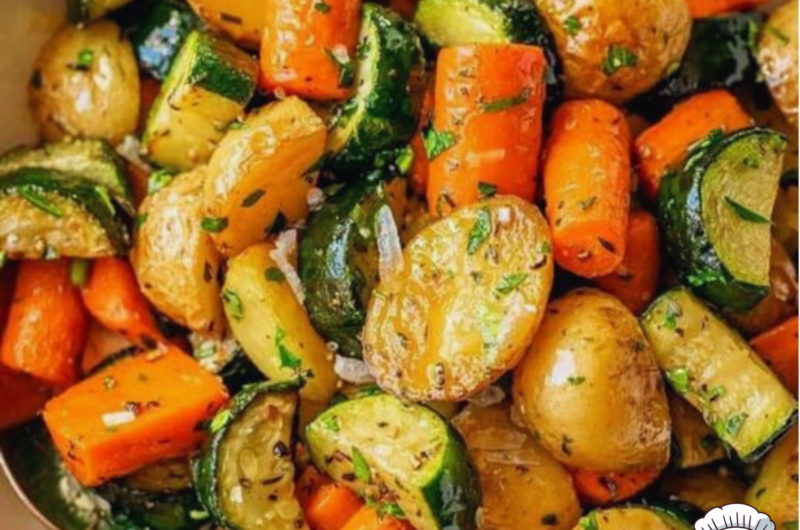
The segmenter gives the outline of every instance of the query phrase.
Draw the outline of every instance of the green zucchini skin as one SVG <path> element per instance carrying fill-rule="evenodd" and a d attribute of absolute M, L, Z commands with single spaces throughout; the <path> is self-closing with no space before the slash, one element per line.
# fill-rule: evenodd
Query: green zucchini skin
<path fill-rule="evenodd" d="M 479 480 L 464 443 L 459 434 L 436 413 L 422 405 L 403 402 L 391 395 L 379 392 L 367 392 L 336 404 L 322 413 L 306 427 L 306 439 L 312 460 L 317 468 L 375 502 L 380 503 L 389 499 L 397 504 L 411 524 L 418 530 L 476 529 L 476 511 L 482 502 Z M 389 455 L 373 456 L 370 450 L 376 445 L 388 445 L 395 444 Z M 418 467 L 410 470 L 412 460 L 422 448 L 425 455 Z M 355 464 L 355 454 L 362 454 L 363 464 Z M 384 463 L 391 458 L 397 459 L 394 465 Z"/>
<path fill-rule="evenodd" d="M 544 51 L 549 67 L 546 74 L 546 86 L 548 107 L 562 99 L 564 87 L 562 67 L 551 31 L 544 20 L 534 2 L 527 0 L 421 0 L 416 12 L 415 21 L 428 42 L 437 47 L 453 46 L 477 43 L 513 43 L 537 46 Z M 456 15 L 458 21 L 474 19 L 482 29 L 475 31 L 467 24 L 457 24 L 451 15 Z M 486 26 L 493 26 L 493 32 L 486 32 Z"/>
<path fill-rule="evenodd" d="M 358 170 L 372 167 L 376 157 L 383 152 L 405 145 L 415 133 L 425 74 L 425 60 L 419 36 L 414 26 L 389 9 L 367 2 L 362 9 L 362 26 L 357 53 L 358 65 L 354 84 L 355 92 L 350 99 L 334 108 L 330 129 L 327 165 L 336 170 Z"/>
<path fill-rule="evenodd" d="M 667 175 L 662 182 L 658 197 L 658 220 L 666 251 L 683 283 L 690 286 L 697 294 L 716 305 L 739 312 L 745 312 L 760 302 L 769 291 L 768 270 L 769 251 L 763 256 L 758 257 L 765 259 L 767 275 L 763 282 L 756 284 L 736 278 L 729 270 L 731 263 L 724 263 L 709 233 L 710 228 L 704 218 L 704 208 L 710 208 L 701 190 L 710 168 L 727 156 L 728 149 L 735 149 L 737 142 L 754 140 L 758 142 L 760 154 L 769 154 L 772 149 L 778 162 L 768 169 L 774 174 L 765 174 L 765 178 L 774 179 L 774 187 L 776 192 L 786 140 L 780 133 L 767 129 L 751 128 L 733 134 L 721 139 L 711 139 L 702 143 L 692 152 L 681 170 Z M 730 237 L 736 238 L 749 221 L 741 220 L 729 227 Z M 766 223 L 763 235 L 767 240 L 760 242 L 769 245 L 769 229 Z M 774 193 L 766 216 L 771 216 L 771 206 L 774 202 Z"/>
<path fill-rule="evenodd" d="M 270 394 L 295 393 L 304 384 L 300 378 L 277 382 L 265 382 L 245 386 L 233 399 L 229 407 L 220 412 L 208 426 L 209 436 L 200 455 L 192 461 L 192 475 L 198 498 L 216 522 L 225 528 L 232 530 L 239 530 L 230 520 L 228 515 L 224 512 L 221 502 L 219 489 L 220 485 L 219 477 L 220 469 L 220 452 L 226 436 L 232 427 L 247 411 L 249 407 L 257 402 L 260 397 Z"/>
<path fill-rule="evenodd" d="M 758 33 L 758 27 L 763 19 L 762 14 L 752 13 L 737 13 L 728 15 L 694 20 L 692 31 L 692 35 L 683 60 L 674 72 L 661 82 L 653 89 L 632 102 L 633 108 L 642 115 L 654 121 L 669 112 L 675 104 L 696 93 L 719 88 L 731 89 L 754 81 L 758 68 L 752 49 L 753 40 Z"/>
<path fill-rule="evenodd" d="M 79 177 L 106 187 L 112 197 L 128 215 L 135 215 L 132 188 L 121 159 L 112 146 L 106 140 L 92 139 L 74 139 L 46 145 L 40 148 L 19 147 L 0 156 L 0 175 L 5 175 L 26 167 L 32 167 L 56 171 L 75 177 Z"/>
<path fill-rule="evenodd" d="M 0 178 L 0 210 L 4 199 L 23 190 L 30 190 L 41 196 L 59 196 L 67 200 L 98 222 L 110 247 L 118 254 L 124 254 L 130 246 L 130 234 L 128 228 L 123 222 L 113 204 L 105 187 L 87 180 L 40 168 L 23 168 Z M 27 249 L 24 256 L 33 258 L 46 257 L 48 250 L 62 256 L 68 256 L 56 246 L 44 250 L 45 256 L 38 256 L 36 248 Z M 75 257 L 100 257 L 93 255 L 80 255 Z M 31 204 L 30 208 L 37 208 Z"/>
<path fill-rule="evenodd" d="M 765 454 L 797 421 L 798 405 L 796 400 L 742 338 L 728 326 L 686 288 L 674 288 L 658 297 L 640 318 L 641 327 L 652 347 L 658 365 L 675 391 L 701 412 L 706 423 L 725 444 L 728 451 L 747 463 L 755 461 Z"/>
<path fill-rule="evenodd" d="M 306 294 L 305 302 L 312 324 L 327 340 L 335 342 L 338 346 L 337 352 L 350 357 L 361 358 L 360 334 L 366 319 L 367 307 L 372 290 L 378 281 L 378 260 L 375 236 L 375 223 L 377 213 L 381 207 L 387 204 L 383 184 L 364 180 L 356 183 L 330 198 L 319 211 L 312 215 L 300 245 L 298 257 L 300 277 Z"/>
<path fill-rule="evenodd" d="M 142 12 L 136 14 L 137 21 L 130 32 L 129 37 L 135 51 L 140 68 L 145 73 L 158 80 L 162 80 L 166 77 L 173 62 L 181 46 L 191 31 L 200 26 L 200 21 L 186 3 L 173 0 L 162 0 L 145 4 L 141 7 Z"/>

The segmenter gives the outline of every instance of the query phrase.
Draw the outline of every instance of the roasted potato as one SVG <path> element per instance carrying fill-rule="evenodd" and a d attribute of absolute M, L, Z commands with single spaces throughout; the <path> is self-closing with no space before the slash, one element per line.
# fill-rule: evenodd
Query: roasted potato
<path fill-rule="evenodd" d="M 534 442 L 529 433 L 512 423 L 509 404 L 481 407 L 470 404 L 451 422 L 464 438 L 480 478 L 483 495 L 482 505 L 478 518 L 478 527 L 484 530 L 520 530 L 572 529 L 580 517 L 581 507 L 569 474 L 560 463 Z"/>
<path fill-rule="evenodd" d="M 689 41 L 692 19 L 685 0 L 587 0 L 568 2 L 561 0 L 534 0 L 553 32 L 559 55 L 563 61 L 567 95 L 574 97 L 597 97 L 616 104 L 621 104 L 653 87 L 680 63 Z"/>
<path fill-rule="evenodd" d="M 660 481 L 658 489 L 658 496 L 667 499 L 675 499 L 688 503 L 706 511 L 729 504 L 744 502 L 746 487 L 742 480 L 727 468 L 702 467 L 668 474 Z"/>
<path fill-rule="evenodd" d="M 600 473 L 644 471 L 664 468 L 669 461 L 671 424 L 666 395 L 658 367 L 638 322 L 631 312 L 614 297 L 593 289 L 578 289 L 549 304 L 540 329 L 523 360 L 514 373 L 513 395 L 516 407 L 543 445 L 556 458 L 572 467 Z"/>
<path fill-rule="evenodd" d="M 176 322 L 194 331 L 205 332 L 218 337 L 224 328 L 219 280 L 220 258 L 207 231 L 203 229 L 202 189 L 205 169 L 201 167 L 191 172 L 180 175 L 164 188 L 146 198 L 140 207 L 131 259 L 138 281 L 145 295 L 157 309 Z"/>
<path fill-rule="evenodd" d="M 195 12 L 210 26 L 220 31 L 228 36 L 241 46 L 250 49 L 258 50 L 261 39 L 261 35 L 268 5 L 264 0 L 187 0 Z"/>
<path fill-rule="evenodd" d="M 797 523 L 798 513 L 798 428 L 794 427 L 775 447 L 768 455 L 755 482 L 748 491 L 744 502 L 771 516 L 777 528 L 793 528 L 790 524 Z"/>
<path fill-rule="evenodd" d="M 316 182 L 316 174 L 309 171 L 323 155 L 327 136 L 325 125 L 306 103 L 295 96 L 258 109 L 239 127 L 228 131 L 209 161 L 204 188 L 204 201 L 207 217 L 219 221 L 218 228 L 210 234 L 222 255 L 231 256 L 264 239 L 277 219 L 291 223 L 304 218 L 308 211 L 307 194 Z"/>
<path fill-rule="evenodd" d="M 682 469 L 698 467 L 725 458 L 726 454 L 723 444 L 708 426 L 704 420 L 701 413 L 687 401 L 677 395 L 672 391 L 668 390 L 668 400 L 673 429 L 673 451 L 672 458 L 674 466 Z"/>
<path fill-rule="evenodd" d="M 327 402 L 336 390 L 337 378 L 333 369 L 333 354 L 312 327 L 304 306 L 298 301 L 286 278 L 271 255 L 275 247 L 267 242 L 250 247 L 228 262 L 228 268 L 222 293 L 225 311 L 233 335 L 259 370 L 272 380 L 287 379 L 303 375 L 307 383 L 300 391 L 301 397 L 316 402 Z"/>
<path fill-rule="evenodd" d="M 552 284 L 553 272 L 550 234 L 545 220 L 536 207 L 516 197 L 506 196 L 491 199 L 459 209 L 446 218 L 426 227 L 407 245 L 399 264 L 403 270 L 387 281 L 383 280 L 373 292 L 363 333 L 363 356 L 381 387 L 407 399 L 425 401 L 459 401 L 478 393 L 518 363 L 541 321 Z"/>
<path fill-rule="evenodd" d="M 125 39 L 119 26 L 109 21 L 100 21 L 84 27 L 65 26 L 41 50 L 29 86 L 29 98 L 33 114 L 39 125 L 45 140 L 56 141 L 69 136 L 103 138 L 115 144 L 136 130 L 140 103 L 140 91 L 138 66 L 130 43 Z"/>
<path fill-rule="evenodd" d="M 798 122 L 798 0 L 791 0 L 774 11 L 764 26 L 758 44 L 757 60 L 775 101 L 789 122 L 797 128 Z"/>

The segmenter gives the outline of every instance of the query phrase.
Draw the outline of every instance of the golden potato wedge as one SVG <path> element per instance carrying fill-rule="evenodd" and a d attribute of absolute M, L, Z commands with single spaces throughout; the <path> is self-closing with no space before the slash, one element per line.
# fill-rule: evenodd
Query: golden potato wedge
<path fill-rule="evenodd" d="M 595 289 L 576 289 L 548 305 L 542 325 L 526 355 L 514 373 L 513 395 L 516 407 L 543 445 L 556 458 L 572 467 L 600 473 L 616 472 L 621 473 L 665 468 L 669 460 L 671 427 L 668 404 L 661 375 L 648 343 L 635 316 L 616 298 Z"/>
<path fill-rule="evenodd" d="M 402 271 L 387 281 L 382 281 L 373 292 L 363 333 L 364 358 L 381 387 L 407 399 L 425 401 L 459 401 L 478 393 L 518 363 L 541 320 L 553 281 L 550 234 L 545 220 L 536 207 L 518 198 L 509 196 L 494 198 L 459 209 L 448 217 L 426 227 L 409 243 L 403 253 Z"/>
<path fill-rule="evenodd" d="M 164 188 L 146 198 L 140 207 L 131 259 L 139 283 L 145 295 L 157 309 L 176 322 L 192 330 L 218 336 L 223 332 L 224 327 L 218 275 L 220 266 L 220 257 L 207 231 L 203 229 L 202 189 L 205 169 L 201 167 L 191 172 L 180 175 Z"/>
<path fill-rule="evenodd" d="M 218 221 L 219 230 L 212 233 L 213 240 L 223 255 L 232 256 L 265 238 L 278 217 L 290 223 L 306 217 L 308 191 L 315 185 L 316 175 L 308 170 L 323 156 L 326 139 L 326 128 L 322 121 L 306 103 L 295 96 L 257 109 L 240 127 L 228 131 L 211 158 L 205 180 L 204 198 L 207 217 Z"/>
<path fill-rule="evenodd" d="M 103 138 L 115 144 L 136 130 L 140 104 L 140 94 L 138 66 L 131 45 L 125 38 L 120 27 L 110 21 L 100 21 L 84 27 L 65 26 L 41 49 L 29 87 L 29 98 L 33 114 L 39 125 L 45 141 L 56 141 L 68 136 Z"/>
<path fill-rule="evenodd" d="M 597 97 L 616 104 L 620 104 L 652 88 L 675 66 L 679 64 L 688 44 L 692 23 L 692 19 L 685 0 L 586 0 L 578 2 L 566 2 L 562 0 L 534 0 L 553 32 L 558 53 L 563 62 L 567 95 L 574 97 Z"/>
<path fill-rule="evenodd" d="M 477 526 L 483 530 L 524 530 L 571 529 L 578 521 L 582 511 L 570 474 L 522 429 L 512 423 L 509 404 L 505 403 L 488 407 L 481 407 L 470 404 L 452 420 L 452 424 L 464 438 L 480 478 L 483 495 L 483 500 Z"/>
<path fill-rule="evenodd" d="M 270 254 L 274 248 L 270 243 L 263 243 L 250 247 L 228 262 L 228 268 L 222 293 L 225 311 L 233 335 L 256 366 L 271 380 L 289 379 L 301 375 L 307 380 L 300 392 L 301 397 L 316 402 L 327 402 L 336 390 L 337 378 L 333 369 L 333 354 L 313 328 L 305 309 L 295 296 L 288 282 L 280 272 L 277 264 Z"/>
<path fill-rule="evenodd" d="M 210 26 L 224 33 L 242 47 L 255 50 L 259 48 L 268 3 L 263 0 L 187 0 L 190 5 L 198 15 Z"/>
<path fill-rule="evenodd" d="M 791 528 L 790 523 L 797 523 L 798 513 L 798 429 L 796 425 L 772 450 L 767 456 L 760 472 L 755 482 L 748 491 L 744 502 L 771 516 L 777 528 Z"/>
<path fill-rule="evenodd" d="M 672 457 L 675 466 L 682 469 L 698 467 L 725 458 L 726 454 L 722 443 L 705 422 L 700 412 L 687 401 L 677 395 L 672 390 L 667 391 L 673 430 L 673 453 Z"/>
<path fill-rule="evenodd" d="M 775 101 L 789 122 L 797 128 L 798 122 L 798 0 L 790 0 L 773 12 L 764 26 L 758 45 L 757 59 Z"/>

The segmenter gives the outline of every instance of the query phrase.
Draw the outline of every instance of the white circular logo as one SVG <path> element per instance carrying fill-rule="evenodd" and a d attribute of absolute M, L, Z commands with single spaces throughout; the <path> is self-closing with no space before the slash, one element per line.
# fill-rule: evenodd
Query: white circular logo
<path fill-rule="evenodd" d="M 695 530 L 722 530 L 729 529 L 752 530 L 775 530 L 775 524 L 768 515 L 760 512 L 751 506 L 742 504 L 730 504 L 719 508 L 715 508 L 708 512 L 705 517 L 698 520 L 694 526 Z"/>

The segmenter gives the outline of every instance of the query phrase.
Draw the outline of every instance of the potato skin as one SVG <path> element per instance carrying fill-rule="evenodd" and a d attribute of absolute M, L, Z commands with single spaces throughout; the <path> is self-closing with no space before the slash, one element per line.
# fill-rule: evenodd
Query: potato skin
<path fill-rule="evenodd" d="M 478 393 L 519 362 L 541 321 L 552 284 L 553 274 L 552 245 L 546 221 L 536 207 L 516 197 L 502 196 L 463 207 L 419 232 L 404 249 L 404 269 L 388 282 L 382 281 L 373 292 L 363 333 L 364 358 L 381 387 L 406 399 L 418 401 L 459 401 Z M 517 285 L 509 285 L 509 278 L 523 279 Z M 480 232 L 484 237 L 473 237 Z"/>
<path fill-rule="evenodd" d="M 669 67 L 680 62 L 688 44 L 692 21 L 688 7 L 684 0 L 577 0 L 569 2 L 562 0 L 534 0 L 554 34 L 556 45 L 564 66 L 567 95 L 573 97 L 598 97 L 616 104 L 621 104 L 655 86 L 667 73 Z M 623 48 L 636 56 L 636 66 L 622 67 L 609 74 L 603 71 L 612 46 Z"/>
<path fill-rule="evenodd" d="M 205 169 L 203 167 L 176 177 L 169 185 L 146 198 L 139 210 L 139 226 L 136 231 L 131 261 L 144 294 L 157 309 L 176 322 L 192 330 L 218 336 L 222 333 L 224 325 L 218 277 L 220 266 L 220 258 L 209 235 L 201 226 L 203 214 L 201 193 Z"/>
<path fill-rule="evenodd" d="M 637 320 L 624 305 L 614 297 L 593 289 L 577 289 L 550 304 L 540 328 L 525 357 L 514 373 L 513 395 L 515 404 L 525 421 L 555 458 L 572 467 L 600 473 L 663 469 L 669 461 L 671 425 L 666 395 L 659 369 Z"/>
<path fill-rule="evenodd" d="M 115 144 L 136 131 L 140 102 L 140 83 L 137 63 L 130 43 L 125 39 L 119 26 L 109 21 L 100 21 L 81 28 L 67 25 L 41 49 L 29 87 L 29 98 L 33 114 L 39 125 L 45 141 L 56 141 L 68 136 L 103 138 Z"/>
<path fill-rule="evenodd" d="M 757 59 L 775 101 L 789 122 L 797 128 L 798 122 L 798 0 L 792 0 L 775 10 L 764 26 L 758 45 Z"/>
<path fill-rule="evenodd" d="M 452 420 L 452 424 L 464 438 L 480 477 L 483 494 L 482 508 L 478 520 L 479 527 L 484 530 L 569 530 L 576 524 L 581 514 L 581 507 L 570 476 L 563 466 L 534 441 L 530 434 L 512 422 L 510 405 L 506 403 L 487 407 L 482 407 L 470 404 Z"/>

